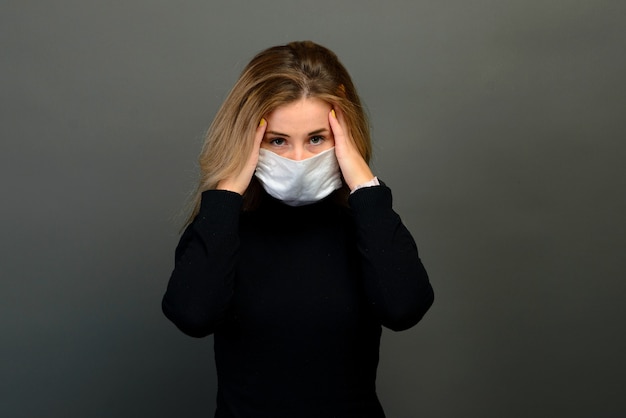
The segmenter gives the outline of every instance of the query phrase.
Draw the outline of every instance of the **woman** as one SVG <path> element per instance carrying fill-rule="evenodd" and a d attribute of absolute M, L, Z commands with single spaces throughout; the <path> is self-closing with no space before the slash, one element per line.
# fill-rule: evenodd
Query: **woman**
<path fill-rule="evenodd" d="M 368 123 L 350 76 L 332 51 L 311 42 L 295 42 L 262 51 L 249 63 L 215 117 L 200 156 L 201 178 L 192 215 L 176 249 L 174 269 L 162 304 L 165 315 L 185 333 L 198 338 L 213 334 L 218 386 L 216 417 L 385 417 L 374 390 L 382 326 L 401 331 L 416 324 L 433 303 L 433 292 L 413 239 L 392 208 L 391 191 L 376 179 L 368 166 L 371 150 Z"/>

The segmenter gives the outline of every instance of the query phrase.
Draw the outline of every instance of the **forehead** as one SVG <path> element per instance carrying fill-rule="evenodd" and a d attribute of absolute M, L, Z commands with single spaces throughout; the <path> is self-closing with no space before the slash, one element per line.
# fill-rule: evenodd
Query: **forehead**
<path fill-rule="evenodd" d="M 329 126 L 328 115 L 331 109 L 330 104 L 318 98 L 303 98 L 296 101 L 280 106 L 270 113 L 267 118 L 268 126 L 272 124 L 272 128 L 291 129 L 296 129 L 300 128 L 307 129 L 314 125 L 322 125 L 315 127 L 319 128 Z"/>

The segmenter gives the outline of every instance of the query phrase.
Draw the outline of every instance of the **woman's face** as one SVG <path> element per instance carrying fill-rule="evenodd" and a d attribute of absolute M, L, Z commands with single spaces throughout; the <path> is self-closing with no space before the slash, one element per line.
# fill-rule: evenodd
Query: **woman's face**
<path fill-rule="evenodd" d="M 271 151 L 283 157 L 295 160 L 302 160 L 313 156 L 334 146 L 334 137 L 330 127 L 329 120 L 330 104 L 318 98 L 303 98 L 297 101 L 278 107 L 266 117 L 267 129 L 260 147 Z"/>

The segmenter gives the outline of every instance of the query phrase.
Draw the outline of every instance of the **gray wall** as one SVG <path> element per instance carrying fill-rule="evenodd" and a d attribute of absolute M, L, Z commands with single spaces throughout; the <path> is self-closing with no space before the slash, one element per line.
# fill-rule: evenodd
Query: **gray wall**
<path fill-rule="evenodd" d="M 182 206 L 196 179 L 196 159 L 204 130 L 245 63 L 260 49 L 292 40 L 312 39 L 335 50 L 352 73 L 371 114 L 375 143 L 374 171 L 393 188 L 396 207 L 415 237 L 437 293 L 436 303 L 420 325 L 404 333 L 384 332 L 378 390 L 389 417 L 606 417 L 626 414 L 625 387 L 625 221 L 626 2 L 605 0 L 297 1 L 250 2 L 69 0 L 55 2 L 3 1 L 0 10 L 0 80 L 1 112 L 0 175 L 2 234 L 0 240 L 0 415 L 8 417 L 209 417 L 214 409 L 215 383 L 211 338 L 195 340 L 181 334 L 161 315 L 159 303 L 172 267 Z"/>

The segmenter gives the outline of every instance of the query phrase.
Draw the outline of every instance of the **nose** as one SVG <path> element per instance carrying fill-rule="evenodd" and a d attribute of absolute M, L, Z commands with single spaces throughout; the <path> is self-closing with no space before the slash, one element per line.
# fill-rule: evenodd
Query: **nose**
<path fill-rule="evenodd" d="M 299 144 L 294 146 L 293 147 L 288 154 L 283 156 L 285 157 L 292 160 L 297 161 L 304 160 L 314 155 L 303 146 Z"/>

